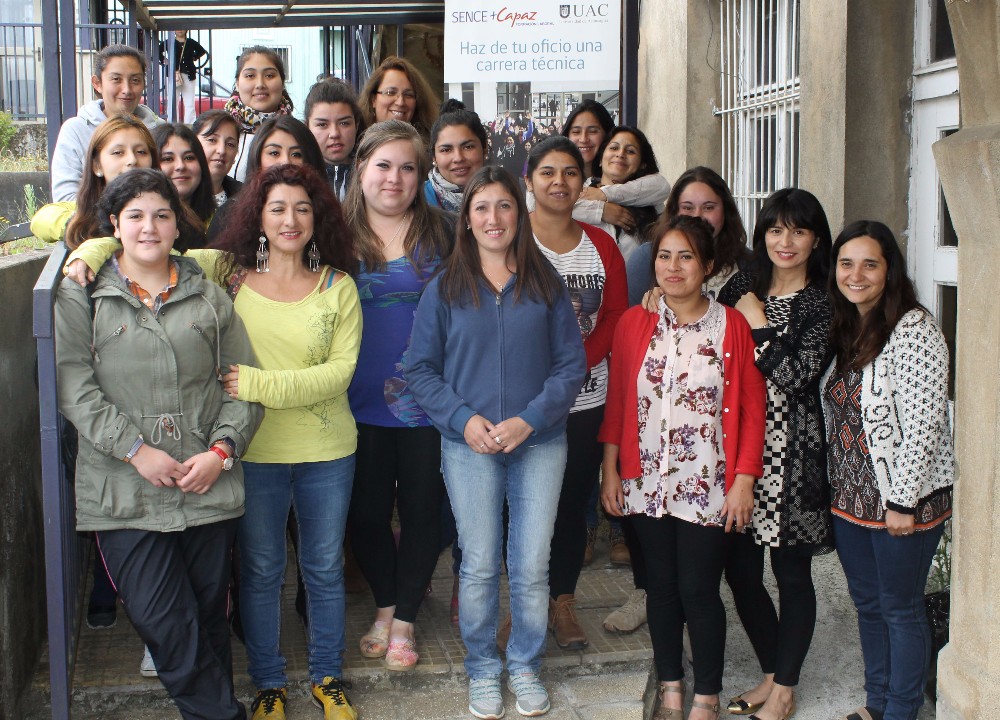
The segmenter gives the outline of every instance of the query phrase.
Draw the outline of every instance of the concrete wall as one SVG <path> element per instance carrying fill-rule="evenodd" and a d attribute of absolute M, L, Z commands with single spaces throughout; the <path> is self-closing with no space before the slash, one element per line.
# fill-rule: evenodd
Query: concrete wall
<path fill-rule="evenodd" d="M 5 217 L 12 225 L 30 220 L 25 209 L 24 185 L 30 185 L 34 187 L 37 206 L 38 208 L 50 201 L 51 192 L 48 172 L 2 172 L 0 176 L 0 216 Z"/>
<path fill-rule="evenodd" d="M 0 719 L 20 717 L 18 704 L 35 671 L 45 633 L 45 573 L 42 516 L 39 422 L 37 392 L 34 379 L 35 343 L 32 334 L 32 288 L 48 256 L 47 250 L 0 258 L 0 305 L 3 309 L 3 319 L 0 323 L 0 425 L 4 429 L 0 434 Z"/>

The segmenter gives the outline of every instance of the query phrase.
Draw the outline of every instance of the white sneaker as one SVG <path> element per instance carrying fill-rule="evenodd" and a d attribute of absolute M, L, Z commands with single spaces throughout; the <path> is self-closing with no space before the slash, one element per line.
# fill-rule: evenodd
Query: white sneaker
<path fill-rule="evenodd" d="M 144 677 L 157 677 L 158 675 L 155 665 L 149 651 L 148 647 L 144 647 L 144 655 L 140 665 L 140 674 Z"/>

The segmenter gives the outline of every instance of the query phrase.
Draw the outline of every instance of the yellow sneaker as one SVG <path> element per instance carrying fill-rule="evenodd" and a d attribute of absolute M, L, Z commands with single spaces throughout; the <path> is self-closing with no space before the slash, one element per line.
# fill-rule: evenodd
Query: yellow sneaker
<path fill-rule="evenodd" d="M 285 688 L 272 688 L 258 691 L 256 696 L 251 706 L 252 720 L 285 720 L 285 706 L 287 698 L 287 692 Z"/>
<path fill-rule="evenodd" d="M 321 684 L 312 684 L 312 697 L 313 703 L 324 710 L 324 720 L 357 720 L 358 715 L 344 691 L 345 686 L 348 690 L 351 686 L 350 683 L 334 677 L 325 677 Z"/>

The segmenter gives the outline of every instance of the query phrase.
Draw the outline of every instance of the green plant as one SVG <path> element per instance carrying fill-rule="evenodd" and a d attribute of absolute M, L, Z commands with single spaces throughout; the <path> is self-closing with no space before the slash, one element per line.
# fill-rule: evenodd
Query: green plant
<path fill-rule="evenodd" d="M 5 150 L 13 139 L 16 134 L 17 130 L 13 122 L 13 116 L 9 113 L 0 111 L 0 151 Z"/>
<path fill-rule="evenodd" d="M 29 184 L 25 184 L 23 188 L 25 221 L 30 221 L 37 211 L 38 209 L 38 199 L 33 185 Z"/>

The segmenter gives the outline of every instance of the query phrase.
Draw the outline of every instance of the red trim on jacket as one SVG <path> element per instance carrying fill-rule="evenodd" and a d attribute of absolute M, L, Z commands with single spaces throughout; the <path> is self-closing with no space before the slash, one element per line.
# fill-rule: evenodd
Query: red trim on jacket
<path fill-rule="evenodd" d="M 725 378 L 722 400 L 723 449 L 726 459 L 726 492 L 730 489 L 737 474 L 748 474 L 758 478 L 762 476 L 766 415 L 766 388 L 764 378 L 754 364 L 754 344 L 749 325 L 741 313 L 726 306 L 726 330 L 723 342 L 723 358 Z M 610 365 L 608 390 L 603 423 L 598 436 L 601 442 L 619 445 L 619 469 L 621 478 L 634 478 L 642 475 L 639 453 L 637 379 L 659 316 L 647 311 L 640 305 L 629 309 L 620 319 L 615 334 Z"/>
<path fill-rule="evenodd" d="M 610 354 L 616 327 L 620 318 L 628 308 L 628 293 L 625 261 L 614 239 L 605 231 L 592 225 L 577 221 L 598 252 L 605 271 L 605 283 L 602 293 L 602 300 L 594 327 L 584 342 L 588 368 L 593 368 Z"/>

